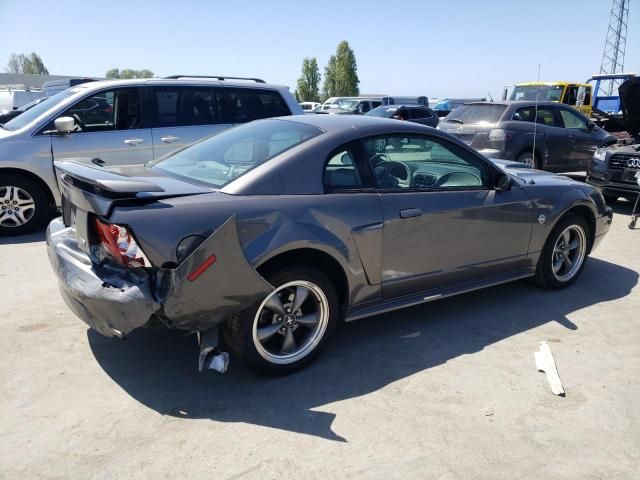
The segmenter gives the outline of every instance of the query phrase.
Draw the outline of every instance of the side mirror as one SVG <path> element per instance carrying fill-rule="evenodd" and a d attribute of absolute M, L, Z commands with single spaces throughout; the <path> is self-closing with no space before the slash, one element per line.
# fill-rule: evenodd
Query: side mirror
<path fill-rule="evenodd" d="M 594 130 L 596 128 L 596 124 L 594 122 L 590 121 L 587 124 L 587 129 L 590 131 Z"/>
<path fill-rule="evenodd" d="M 496 191 L 506 191 L 510 189 L 512 181 L 510 176 L 504 173 L 499 173 L 496 178 L 494 187 Z"/>
<path fill-rule="evenodd" d="M 63 134 L 67 134 L 73 131 L 75 127 L 75 120 L 71 117 L 59 117 L 54 120 L 54 124 L 56 131 Z"/>

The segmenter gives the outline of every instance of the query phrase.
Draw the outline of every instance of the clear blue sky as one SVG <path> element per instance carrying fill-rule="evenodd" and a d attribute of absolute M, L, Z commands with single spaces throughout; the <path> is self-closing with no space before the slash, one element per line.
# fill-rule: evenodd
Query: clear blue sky
<path fill-rule="evenodd" d="M 583 80 L 599 70 L 611 5 L 610 0 L 462 0 L 442 2 L 397 0 L 392 2 L 309 0 L 287 1 L 171 1 L 165 0 L 135 1 L 0 0 L 0 70 L 4 67 L 10 54 L 35 51 L 40 54 L 51 74 L 103 76 L 109 68 L 148 68 L 160 76 L 175 74 L 219 74 L 256 76 L 294 88 L 304 56 L 316 57 L 323 73 L 324 66 L 340 41 L 346 38 L 355 51 L 362 92 L 396 95 L 427 95 L 432 97 L 483 96 L 490 91 L 497 99 L 504 84 L 537 79 L 538 62 L 542 64 L 542 80 Z M 640 0 L 631 0 L 625 70 L 640 73 Z"/>

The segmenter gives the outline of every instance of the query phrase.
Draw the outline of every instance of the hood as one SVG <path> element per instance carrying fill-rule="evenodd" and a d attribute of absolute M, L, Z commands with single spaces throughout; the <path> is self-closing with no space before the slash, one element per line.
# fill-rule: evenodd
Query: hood
<path fill-rule="evenodd" d="M 619 88 L 619 93 L 621 102 L 621 106 L 625 123 L 625 127 L 630 134 L 635 136 L 640 133 L 640 77 L 634 77 L 624 82 Z"/>
<path fill-rule="evenodd" d="M 539 170 L 522 168 L 503 167 L 503 170 L 509 174 L 522 180 L 530 185 L 558 185 L 562 184 L 585 185 L 583 182 L 579 182 L 567 176 Z"/>

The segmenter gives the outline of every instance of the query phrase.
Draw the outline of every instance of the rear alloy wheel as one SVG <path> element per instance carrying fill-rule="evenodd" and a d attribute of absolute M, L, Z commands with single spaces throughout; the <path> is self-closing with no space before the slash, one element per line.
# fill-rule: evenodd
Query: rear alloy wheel
<path fill-rule="evenodd" d="M 228 323 L 223 331 L 225 340 L 232 351 L 241 357 L 245 363 L 258 372 L 270 375 L 284 375 L 300 369 L 312 360 L 325 346 L 337 323 L 338 309 L 337 295 L 330 282 L 323 273 L 313 268 L 298 268 L 284 269 L 273 275 L 269 275 L 268 281 L 276 288 L 258 306 L 233 317 Z"/>
<path fill-rule="evenodd" d="M 517 161 L 528 165 L 535 169 L 540 169 L 540 163 L 536 157 L 534 156 L 533 152 L 523 152 L 518 156 Z"/>
<path fill-rule="evenodd" d="M 49 211 L 47 197 L 41 187 L 33 180 L 14 174 L 0 175 L 0 236 L 18 235 L 28 233 L 44 226 L 48 218 Z"/>
<path fill-rule="evenodd" d="M 547 288 L 559 289 L 569 286 L 578 276 L 586 263 L 588 248 L 589 228 L 587 222 L 581 217 L 570 213 L 555 226 L 544 247 L 537 266 L 536 277 L 537 282 Z"/>

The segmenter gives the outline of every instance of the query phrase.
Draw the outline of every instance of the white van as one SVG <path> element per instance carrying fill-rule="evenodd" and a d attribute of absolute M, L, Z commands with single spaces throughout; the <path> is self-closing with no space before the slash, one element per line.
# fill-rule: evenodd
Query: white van
<path fill-rule="evenodd" d="M 32 90 L 27 87 L 22 86 L 17 88 L 9 87 L 0 87 L 0 112 L 16 110 L 25 105 L 45 95 L 41 90 Z"/>

